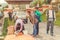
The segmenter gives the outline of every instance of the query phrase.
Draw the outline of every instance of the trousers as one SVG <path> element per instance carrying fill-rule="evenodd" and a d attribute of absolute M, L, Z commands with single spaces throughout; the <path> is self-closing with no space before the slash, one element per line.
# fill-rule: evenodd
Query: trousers
<path fill-rule="evenodd" d="M 54 25 L 54 21 L 48 21 L 47 24 L 47 35 L 50 29 L 50 34 L 53 35 L 53 31 Z"/>

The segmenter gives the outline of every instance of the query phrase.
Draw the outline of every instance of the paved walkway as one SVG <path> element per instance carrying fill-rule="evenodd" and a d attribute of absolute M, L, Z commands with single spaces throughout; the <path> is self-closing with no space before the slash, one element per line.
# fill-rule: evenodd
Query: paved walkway
<path fill-rule="evenodd" d="M 38 25 L 40 25 L 39 28 L 39 33 L 40 37 L 34 39 L 39 40 L 60 40 L 60 27 L 56 26 L 54 26 L 54 34 L 53 38 L 50 34 L 46 34 L 46 23 L 43 22 Z M 33 27 L 31 23 L 27 23 L 29 24 L 25 24 L 25 29 L 29 31 L 27 32 L 30 34 L 32 34 L 33 30 Z"/>

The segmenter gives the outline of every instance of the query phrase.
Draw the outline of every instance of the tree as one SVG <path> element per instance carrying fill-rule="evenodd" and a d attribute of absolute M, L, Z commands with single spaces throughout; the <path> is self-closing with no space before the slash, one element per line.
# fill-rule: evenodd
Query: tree
<path fill-rule="evenodd" d="M 30 7 L 34 7 L 37 6 L 38 3 L 40 8 L 41 7 L 44 1 L 45 0 L 34 0 L 34 1 L 30 3 Z"/>
<path fill-rule="evenodd" d="M 44 0 L 45 5 L 46 4 L 50 4 L 52 0 Z"/>

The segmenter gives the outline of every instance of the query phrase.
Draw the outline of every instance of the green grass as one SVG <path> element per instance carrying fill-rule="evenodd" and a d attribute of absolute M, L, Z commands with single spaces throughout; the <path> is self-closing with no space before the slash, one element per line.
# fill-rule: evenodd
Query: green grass
<path fill-rule="evenodd" d="M 56 20 L 55 25 L 56 25 L 60 26 L 60 12 L 59 12 L 57 13 L 56 14 Z"/>

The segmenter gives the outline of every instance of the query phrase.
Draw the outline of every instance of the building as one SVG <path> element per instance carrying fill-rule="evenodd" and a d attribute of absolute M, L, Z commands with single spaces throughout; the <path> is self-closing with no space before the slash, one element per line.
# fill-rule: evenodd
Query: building
<path fill-rule="evenodd" d="M 5 1 L 9 4 L 9 8 L 19 8 L 20 10 L 24 10 L 29 7 L 30 2 L 32 2 L 32 0 L 7 0 Z"/>

